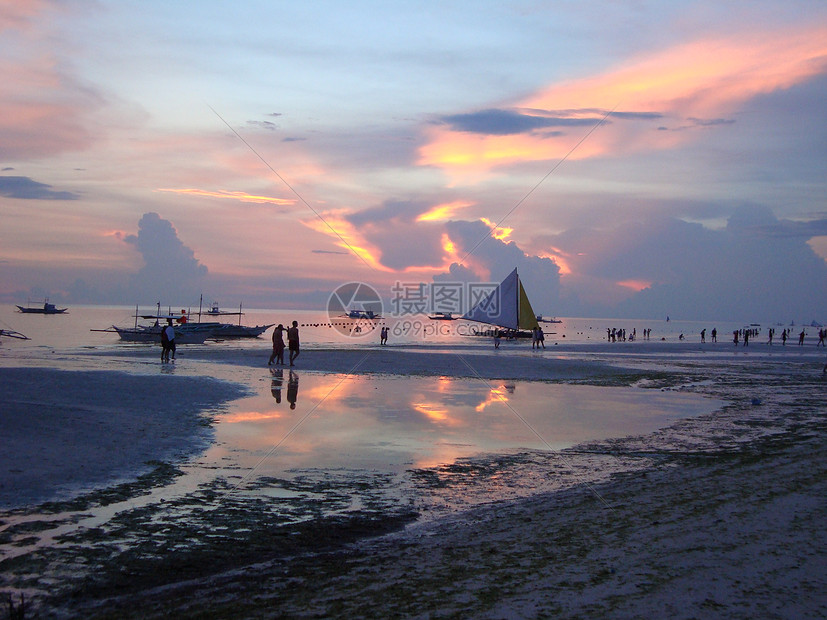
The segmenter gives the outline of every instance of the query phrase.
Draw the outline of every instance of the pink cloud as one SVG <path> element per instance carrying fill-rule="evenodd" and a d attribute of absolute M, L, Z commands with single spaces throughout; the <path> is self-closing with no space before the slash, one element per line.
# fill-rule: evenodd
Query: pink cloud
<path fill-rule="evenodd" d="M 539 121 L 555 116 L 561 119 L 559 126 L 549 125 L 547 129 L 539 122 L 522 131 L 489 133 L 482 130 L 462 131 L 446 126 L 435 126 L 427 131 L 428 143 L 420 149 L 420 164 L 438 166 L 456 175 L 482 174 L 496 167 L 527 161 L 550 160 L 563 158 L 608 109 L 631 113 L 615 114 L 571 154 L 572 158 L 582 159 L 607 154 L 619 155 L 637 151 L 673 148 L 692 140 L 695 132 L 657 130 L 700 128 L 722 123 L 753 97 L 799 84 L 825 72 L 827 65 L 827 27 L 820 27 L 736 35 L 725 39 L 707 39 L 676 45 L 668 49 L 631 60 L 616 68 L 588 78 L 555 84 L 511 106 L 516 116 Z M 582 123 L 571 128 L 572 119 Z"/>
<path fill-rule="evenodd" d="M 0 81 L 4 86 L 0 91 L 0 157 L 10 159 L 43 157 L 86 148 L 92 143 L 92 136 L 84 124 L 85 118 L 101 105 L 101 97 L 86 85 L 80 84 L 64 67 L 54 45 L 54 41 L 44 24 L 53 12 L 62 10 L 58 4 L 37 1 L 25 2 L 3 1 L 0 5 L 0 28 L 7 49 L 12 51 L 0 57 Z"/>

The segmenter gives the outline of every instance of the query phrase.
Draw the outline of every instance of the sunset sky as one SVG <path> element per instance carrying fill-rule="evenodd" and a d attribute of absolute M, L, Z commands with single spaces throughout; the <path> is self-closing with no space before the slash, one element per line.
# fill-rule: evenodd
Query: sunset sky
<path fill-rule="evenodd" d="M 813 1 L 590 2 L 510 1 L 371 2 L 0 0 L 0 302 L 19 303 L 45 296 L 62 303 L 197 305 L 199 295 L 227 306 L 321 309 L 338 284 L 362 280 L 388 297 L 395 282 L 499 281 L 517 266 L 536 311 L 545 315 L 783 321 L 827 320 L 827 2 Z"/>

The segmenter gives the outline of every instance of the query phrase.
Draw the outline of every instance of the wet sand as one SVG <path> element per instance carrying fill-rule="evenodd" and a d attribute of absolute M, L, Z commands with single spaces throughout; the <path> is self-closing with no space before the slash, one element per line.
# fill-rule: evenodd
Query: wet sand
<path fill-rule="evenodd" d="M 59 616 L 178 617 L 255 617 L 263 615 L 306 617 L 532 617 L 545 616 L 658 617 L 824 617 L 827 613 L 827 562 L 822 543 L 827 519 L 827 439 L 825 435 L 823 355 L 810 351 L 706 350 L 693 346 L 645 347 L 602 346 L 571 349 L 566 359 L 554 359 L 558 351 L 535 355 L 521 351 L 504 359 L 488 353 L 430 353 L 423 351 L 304 351 L 298 369 L 519 378 L 620 385 L 631 383 L 703 393 L 732 403 L 711 415 L 682 421 L 651 435 L 588 444 L 560 454 L 563 467 L 578 468 L 595 458 L 640 460 L 643 465 L 604 482 L 510 502 L 491 503 L 465 512 L 409 525 L 406 529 L 368 539 L 411 521 L 404 514 L 347 524 L 341 522 L 287 531 L 285 539 L 255 540 L 269 531 L 265 524 L 227 555 L 213 554 L 210 570 L 178 563 L 169 575 L 147 577 L 138 556 L 115 555 L 119 565 L 102 565 L 104 574 L 67 588 L 60 597 L 41 603 Z M 258 366 L 263 360 L 252 352 L 222 352 L 221 362 Z M 14 592 L 13 570 L 2 560 L 3 590 Z M 181 359 L 205 363 L 211 352 L 193 350 Z M 132 579 L 113 579 L 128 566 Z M 189 553 L 172 540 L 178 550 L 168 560 Z"/>

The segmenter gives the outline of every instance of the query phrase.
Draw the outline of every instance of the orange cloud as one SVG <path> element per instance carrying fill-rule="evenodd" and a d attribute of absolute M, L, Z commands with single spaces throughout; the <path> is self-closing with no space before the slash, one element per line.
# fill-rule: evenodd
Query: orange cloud
<path fill-rule="evenodd" d="M 335 238 L 336 245 L 348 251 L 356 254 L 367 264 L 378 271 L 393 272 L 394 270 L 385 266 L 381 262 L 381 251 L 374 245 L 367 241 L 357 228 L 344 217 L 342 210 L 322 213 L 317 217 L 303 221 L 304 224 L 313 230 Z"/>
<path fill-rule="evenodd" d="M 428 211 L 420 215 L 416 219 L 417 222 L 427 221 L 448 220 L 459 210 L 472 205 L 473 203 L 461 201 L 456 201 L 449 203 L 442 204 L 434 207 Z"/>
<path fill-rule="evenodd" d="M 506 241 L 513 231 L 513 228 L 498 226 L 493 222 L 487 218 L 483 217 L 480 220 L 492 229 L 491 236 L 496 239 L 502 241 Z"/>
<path fill-rule="evenodd" d="M 198 196 L 225 198 L 236 200 L 243 202 L 262 204 L 272 204 L 286 206 L 295 204 L 296 200 L 254 195 L 239 191 L 229 191 L 225 190 L 213 191 L 190 188 L 178 189 L 169 189 L 159 188 L 156 191 Z"/>
<path fill-rule="evenodd" d="M 653 283 L 649 281 L 631 279 L 629 280 L 621 281 L 617 282 L 618 285 L 623 287 L 628 288 L 636 292 L 640 292 L 640 291 L 651 287 Z"/>
<path fill-rule="evenodd" d="M 670 129 L 702 128 L 723 120 L 750 99 L 758 95 L 794 86 L 824 72 L 827 53 L 827 28 L 822 27 L 738 35 L 729 38 L 701 40 L 683 44 L 630 61 L 625 65 L 600 75 L 553 85 L 522 101 L 514 102 L 511 111 L 543 118 L 592 119 L 596 125 L 605 112 L 617 106 L 618 113 L 577 148 L 571 157 L 581 159 L 609 153 L 614 155 L 642 150 L 673 148 L 690 140 L 695 131 L 657 131 L 660 125 Z M 500 135 L 457 131 L 445 126 L 428 129 L 428 143 L 420 149 L 420 164 L 437 166 L 458 175 L 480 174 L 495 167 L 526 161 L 553 160 L 563 158 L 588 131 L 588 125 L 569 127 L 561 125 L 523 133 Z M 622 111 L 651 114 L 649 118 L 633 116 Z"/>
<path fill-rule="evenodd" d="M 571 255 L 553 246 L 549 251 L 541 251 L 537 253 L 537 256 L 550 259 L 558 266 L 560 275 L 564 276 L 572 274 L 572 269 L 568 259 Z"/>

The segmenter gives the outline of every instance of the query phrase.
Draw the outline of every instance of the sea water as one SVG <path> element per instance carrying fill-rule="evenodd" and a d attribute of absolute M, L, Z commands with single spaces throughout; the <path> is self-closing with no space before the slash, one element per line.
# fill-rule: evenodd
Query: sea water
<path fill-rule="evenodd" d="M 303 347 L 351 347 L 378 343 L 382 326 L 389 329 L 389 344 L 462 346 L 467 347 L 490 347 L 492 338 L 475 335 L 489 326 L 460 320 L 448 321 L 431 320 L 425 315 L 389 316 L 375 320 L 351 319 L 322 311 L 243 309 L 242 323 L 246 325 L 282 324 L 287 328 L 295 319 L 299 324 Z M 113 327 L 133 327 L 136 322 L 136 308 L 124 306 L 71 306 L 66 314 L 56 315 L 21 314 L 11 305 L 2 305 L 0 309 L 0 327 L 17 331 L 29 337 L 29 342 L 4 338 L 0 342 L 0 352 L 7 354 L 19 349 L 124 346 L 115 331 L 101 331 Z M 643 339 L 644 330 L 651 330 L 650 342 L 678 342 L 699 343 L 701 330 L 706 330 L 706 341 L 710 342 L 712 329 L 717 329 L 719 342 L 731 342 L 733 331 L 750 328 L 758 331 L 757 341 L 766 341 L 768 328 L 774 327 L 778 338 L 784 326 L 752 325 L 743 322 L 660 320 L 562 317 L 558 322 L 542 322 L 547 347 L 562 344 L 608 343 L 607 329 L 624 329 L 628 339 L 634 334 L 636 341 Z M 207 346 L 217 347 L 268 348 L 271 328 L 262 337 L 218 342 L 210 341 Z M 223 322 L 238 323 L 238 316 L 224 316 Z M 156 308 L 140 307 L 138 313 L 154 313 Z M 801 328 L 795 326 L 792 331 L 797 335 Z M 215 319 L 202 316 L 204 321 Z M 813 329 L 803 328 L 809 332 L 816 333 Z"/>

